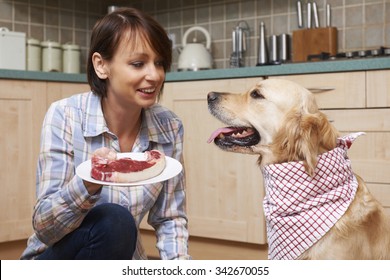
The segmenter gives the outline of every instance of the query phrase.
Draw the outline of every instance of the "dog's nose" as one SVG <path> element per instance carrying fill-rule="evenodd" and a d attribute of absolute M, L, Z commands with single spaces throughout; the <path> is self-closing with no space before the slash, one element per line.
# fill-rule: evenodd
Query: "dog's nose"
<path fill-rule="evenodd" d="M 207 98 L 207 100 L 209 104 L 215 102 L 219 97 L 219 93 L 217 92 L 209 92 Z"/>

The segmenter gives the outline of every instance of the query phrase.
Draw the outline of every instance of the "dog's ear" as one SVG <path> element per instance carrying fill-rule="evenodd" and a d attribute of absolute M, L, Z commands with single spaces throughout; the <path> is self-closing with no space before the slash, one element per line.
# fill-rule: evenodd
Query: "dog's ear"
<path fill-rule="evenodd" d="M 317 162 L 317 156 L 322 153 L 330 150 L 335 147 L 338 134 L 336 130 L 329 122 L 326 116 L 322 113 L 318 111 L 315 113 L 303 113 L 299 110 L 293 110 L 286 116 L 285 121 L 275 136 L 271 148 L 276 157 L 276 161 L 280 163 L 291 161 L 303 161 L 306 170 L 309 175 L 313 176 L 314 174 Z"/>

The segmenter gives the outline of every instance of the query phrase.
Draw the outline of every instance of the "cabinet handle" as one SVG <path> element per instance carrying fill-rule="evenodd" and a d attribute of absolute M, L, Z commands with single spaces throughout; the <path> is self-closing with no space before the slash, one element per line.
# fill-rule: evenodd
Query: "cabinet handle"
<path fill-rule="evenodd" d="M 337 88 L 331 87 L 318 87 L 316 88 L 307 88 L 307 90 L 308 90 L 314 94 L 319 93 L 335 90 Z"/>

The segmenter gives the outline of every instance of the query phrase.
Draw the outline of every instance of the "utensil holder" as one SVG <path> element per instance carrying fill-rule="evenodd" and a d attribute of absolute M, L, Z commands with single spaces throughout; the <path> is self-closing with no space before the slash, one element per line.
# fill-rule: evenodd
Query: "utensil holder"
<path fill-rule="evenodd" d="M 293 31 L 292 46 L 292 62 L 303 62 L 308 60 L 308 55 L 318 55 L 322 53 L 328 53 L 332 56 L 337 54 L 337 28 L 333 27 L 325 27 L 327 28 L 304 29 Z"/>

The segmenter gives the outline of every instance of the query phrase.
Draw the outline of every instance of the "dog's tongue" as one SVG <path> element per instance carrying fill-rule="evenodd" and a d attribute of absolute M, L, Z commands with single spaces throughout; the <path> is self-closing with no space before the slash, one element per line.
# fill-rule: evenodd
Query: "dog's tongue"
<path fill-rule="evenodd" d="M 224 128 L 220 128 L 213 132 L 209 138 L 207 142 L 208 143 L 209 143 L 213 142 L 216 137 L 222 133 L 228 133 L 234 131 L 234 129 L 232 128 L 226 127 L 222 127 Z"/>

